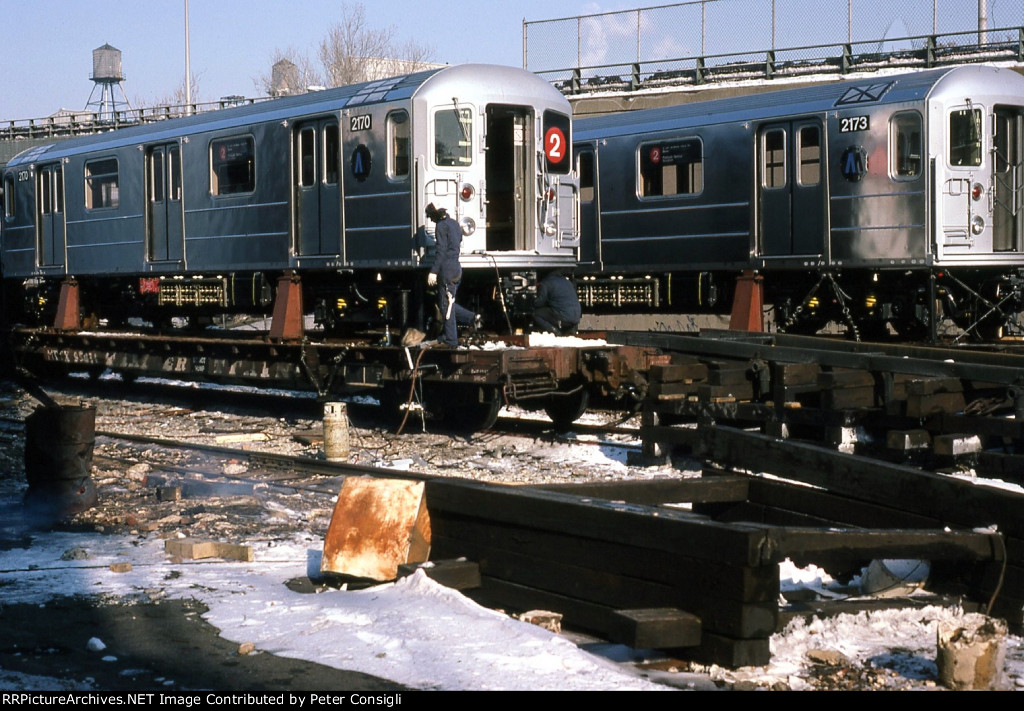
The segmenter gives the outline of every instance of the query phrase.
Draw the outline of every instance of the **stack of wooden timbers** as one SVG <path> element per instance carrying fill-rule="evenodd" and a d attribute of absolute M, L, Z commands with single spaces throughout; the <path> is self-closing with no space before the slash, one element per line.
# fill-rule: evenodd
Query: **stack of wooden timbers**
<path fill-rule="evenodd" d="M 1024 620 L 1024 494 L 944 473 L 980 465 L 984 452 L 964 442 L 999 440 L 1021 447 L 1023 418 L 994 418 L 968 414 L 981 393 L 990 401 L 1024 370 L 996 359 L 961 357 L 957 364 L 903 353 L 855 352 L 862 344 L 839 343 L 833 352 L 814 339 L 749 334 L 746 340 L 734 334 L 718 339 L 650 334 L 616 334 L 627 345 L 656 346 L 673 355 L 670 364 L 652 367 L 642 429 L 645 457 L 659 459 L 672 447 L 683 447 L 704 462 L 702 477 L 529 488 L 433 480 L 426 486 L 433 530 L 432 559 L 464 557 L 479 564 L 482 601 L 514 610 L 544 609 L 562 613 L 564 623 L 634 647 L 670 650 L 678 658 L 727 666 L 761 665 L 770 661 L 769 638 L 794 616 L 930 603 L 955 604 L 1005 619 L 1017 631 Z M 904 559 L 928 561 L 931 572 L 924 593 L 901 599 L 789 600 L 780 598 L 780 564 L 788 559 L 801 566 L 814 563 L 842 580 L 875 560 Z M 860 453 L 864 442 L 850 442 L 849 432 L 884 426 L 881 458 Z M 993 466 L 1020 471 L 1018 454 L 1002 454 Z M 824 434 L 824 443 L 798 440 L 804 430 Z"/>
<path fill-rule="evenodd" d="M 1024 499 L 1019 485 L 1024 484 L 1024 357 L 1017 354 L 845 342 L 793 336 L 715 332 L 694 336 L 620 335 L 624 342 L 656 345 L 673 354 L 671 365 L 652 367 L 644 406 L 642 434 L 645 457 L 657 460 L 671 447 L 682 446 L 724 471 L 752 473 L 748 505 L 717 513 L 716 519 L 874 528 L 980 530 L 998 531 L 1002 537 L 999 564 L 985 575 L 944 564 L 934 565 L 933 584 L 983 604 L 984 610 L 1020 630 L 1024 624 Z M 766 474 L 788 481 L 771 480 L 757 475 Z M 1015 486 L 1000 487 L 999 479 Z"/>
<path fill-rule="evenodd" d="M 426 494 L 433 536 L 431 558 L 437 560 L 465 558 L 479 565 L 481 587 L 465 592 L 487 605 L 520 612 L 538 609 L 562 614 L 564 625 L 636 648 L 669 650 L 676 658 L 731 667 L 767 664 L 770 660 L 769 638 L 795 614 L 815 611 L 813 602 L 797 609 L 780 603 L 780 563 L 788 559 L 850 570 L 876 559 L 919 559 L 932 561 L 933 571 L 948 563 L 951 583 L 966 593 L 965 610 L 982 609 L 971 600 L 991 600 L 1004 563 L 1003 538 L 997 533 L 918 528 L 877 529 L 834 526 L 821 520 L 784 523 L 764 523 L 765 513 L 801 487 L 767 484 L 745 477 L 708 472 L 703 478 L 611 483 L 544 488 L 507 487 L 439 479 L 427 481 Z M 681 509 L 678 504 L 692 502 L 692 510 Z M 936 602 L 937 597 L 923 597 L 918 602 Z M 919 526 L 925 517 L 909 517 Z M 819 612 L 835 612 L 823 603 Z"/>

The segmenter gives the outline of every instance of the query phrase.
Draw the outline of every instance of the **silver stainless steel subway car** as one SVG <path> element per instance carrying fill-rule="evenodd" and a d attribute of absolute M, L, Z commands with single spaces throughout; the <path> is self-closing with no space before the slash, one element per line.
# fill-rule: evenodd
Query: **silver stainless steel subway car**
<path fill-rule="evenodd" d="M 1011 70 L 984 66 L 963 66 L 908 74 L 854 79 L 811 87 L 577 120 L 575 151 L 581 191 L 582 261 L 594 276 L 583 283 L 582 297 L 596 307 L 605 300 L 632 301 L 663 309 L 686 304 L 713 307 L 717 287 L 726 291 L 738 270 L 759 269 L 779 328 L 812 332 L 830 320 L 847 324 L 855 335 L 880 335 L 890 323 L 898 332 L 923 336 L 943 313 L 971 334 L 989 336 L 1011 328 L 1020 332 L 1019 314 L 1024 304 L 1024 77 Z"/>
<path fill-rule="evenodd" d="M 281 274 L 293 272 L 301 277 L 305 307 L 324 325 L 415 324 L 434 302 L 422 295 L 426 267 L 431 263 L 432 223 L 425 224 L 424 209 L 429 202 L 446 209 L 462 225 L 465 283 L 458 296 L 479 310 L 488 308 L 500 282 L 510 305 L 516 289 L 528 287 L 535 268 L 574 265 L 577 255 L 575 188 L 571 170 L 570 105 L 555 89 L 531 73 L 510 67 L 465 64 L 77 138 L 29 150 L 15 157 L 5 169 L 3 266 L 9 300 L 23 304 L 29 317 L 54 306 L 57 285 L 71 276 L 79 283 L 83 311 L 114 321 L 138 314 L 154 323 L 185 315 L 265 310 L 273 300 L 273 284 Z"/>

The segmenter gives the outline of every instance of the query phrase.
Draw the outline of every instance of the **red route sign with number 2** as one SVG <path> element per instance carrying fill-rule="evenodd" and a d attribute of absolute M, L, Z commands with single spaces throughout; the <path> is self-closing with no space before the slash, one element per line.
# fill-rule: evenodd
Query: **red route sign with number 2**
<path fill-rule="evenodd" d="M 565 156 L 566 141 L 564 133 L 560 128 L 552 127 L 547 130 L 545 134 L 545 151 L 547 159 L 552 163 L 561 163 Z"/>

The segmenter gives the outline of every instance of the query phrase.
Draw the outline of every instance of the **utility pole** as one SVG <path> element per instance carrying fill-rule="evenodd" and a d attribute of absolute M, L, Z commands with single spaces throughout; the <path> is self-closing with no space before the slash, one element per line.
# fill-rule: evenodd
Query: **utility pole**
<path fill-rule="evenodd" d="M 189 17 L 189 0 L 184 0 L 185 44 L 185 91 L 186 113 L 190 115 L 192 111 L 191 82 L 190 61 Z"/>

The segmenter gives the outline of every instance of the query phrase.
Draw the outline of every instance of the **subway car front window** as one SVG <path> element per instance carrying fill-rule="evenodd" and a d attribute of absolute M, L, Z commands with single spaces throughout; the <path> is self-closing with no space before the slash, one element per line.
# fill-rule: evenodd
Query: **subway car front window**
<path fill-rule="evenodd" d="M 445 167 L 461 167 L 470 165 L 472 161 L 472 114 L 469 108 L 453 108 L 437 111 L 434 115 L 435 157 L 435 165 Z"/>
<path fill-rule="evenodd" d="M 969 108 L 951 112 L 950 116 L 949 133 L 950 140 L 949 149 L 949 161 L 952 166 L 980 166 L 982 161 L 982 114 L 980 109 Z"/>

